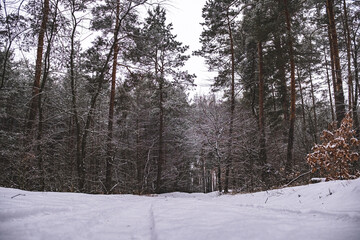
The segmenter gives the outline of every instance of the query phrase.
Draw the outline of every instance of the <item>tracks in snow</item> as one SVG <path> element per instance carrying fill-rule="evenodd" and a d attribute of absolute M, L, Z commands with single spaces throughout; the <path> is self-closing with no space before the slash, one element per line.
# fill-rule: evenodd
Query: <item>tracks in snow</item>
<path fill-rule="evenodd" d="M 319 210 L 307 209 L 296 209 L 296 210 L 284 208 L 268 207 L 268 206 L 252 204 L 238 204 L 234 206 L 245 208 L 250 208 L 260 210 L 268 211 L 287 214 L 305 215 L 309 215 L 326 217 L 330 217 L 339 220 L 348 220 L 360 222 L 360 212 L 354 211 L 353 213 L 333 212 Z"/>
<path fill-rule="evenodd" d="M 149 216 L 150 226 L 151 238 L 149 239 L 153 240 L 157 240 L 158 239 L 156 231 L 155 216 L 154 218 L 153 204 L 151 204 L 150 207 L 149 212 Z"/>

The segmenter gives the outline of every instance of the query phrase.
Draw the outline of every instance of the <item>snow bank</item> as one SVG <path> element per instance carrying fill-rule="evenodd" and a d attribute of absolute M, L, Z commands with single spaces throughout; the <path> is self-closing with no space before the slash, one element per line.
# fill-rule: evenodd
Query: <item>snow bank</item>
<path fill-rule="evenodd" d="M 324 239 L 329 240 L 333 239 L 360 240 L 360 179 L 356 180 L 328 182 L 251 194 L 221 195 L 217 193 L 203 194 L 172 193 L 157 195 L 151 197 L 127 195 L 93 195 L 69 193 L 45 193 L 21 191 L 16 189 L 0 188 L 0 240 L 15 239 L 44 239 L 48 240 L 57 239 L 103 239 L 147 239 L 151 240 L 222 239 Z"/>

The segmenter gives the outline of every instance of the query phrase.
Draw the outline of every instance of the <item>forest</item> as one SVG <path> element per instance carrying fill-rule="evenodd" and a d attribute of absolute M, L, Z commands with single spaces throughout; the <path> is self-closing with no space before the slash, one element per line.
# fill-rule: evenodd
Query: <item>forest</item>
<path fill-rule="evenodd" d="M 0 186 L 27 190 L 96 193 L 121 193 L 146 194 L 178 191 L 185 192 L 250 192 L 283 186 L 293 180 L 307 182 L 310 176 L 323 177 L 317 153 L 350 159 L 339 163 L 339 171 L 328 175 L 332 179 L 354 178 L 359 176 L 360 165 L 358 161 L 360 127 L 359 120 L 360 1 L 351 0 L 207 0 L 202 10 L 202 27 L 200 39 L 201 49 L 189 53 L 189 46 L 177 40 L 172 24 L 167 22 L 167 7 L 172 1 L 137 0 L 2 0 L 0 7 Z M 212 91 L 205 95 L 197 95 L 190 100 L 188 94 L 197 76 L 184 69 L 185 62 L 194 55 L 204 57 L 209 71 L 217 73 L 213 80 Z M 334 139 L 335 134 L 342 142 L 320 145 Z M 340 149 L 340 145 L 352 152 L 328 153 Z M 326 162 L 325 170 L 330 171 Z"/>

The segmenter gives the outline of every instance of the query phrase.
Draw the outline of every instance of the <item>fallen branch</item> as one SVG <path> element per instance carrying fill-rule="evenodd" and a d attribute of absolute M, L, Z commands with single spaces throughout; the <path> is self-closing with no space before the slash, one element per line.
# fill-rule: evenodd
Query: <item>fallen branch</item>
<path fill-rule="evenodd" d="M 11 199 L 15 198 L 19 196 L 27 196 L 24 194 L 18 194 L 13 196 L 12 195 Z"/>
<path fill-rule="evenodd" d="M 300 175 L 294 179 L 290 181 L 290 182 L 283 186 L 283 187 L 287 187 L 294 182 L 300 178 L 306 175 L 311 173 L 311 171 L 307 171 L 309 172 L 306 172 Z"/>

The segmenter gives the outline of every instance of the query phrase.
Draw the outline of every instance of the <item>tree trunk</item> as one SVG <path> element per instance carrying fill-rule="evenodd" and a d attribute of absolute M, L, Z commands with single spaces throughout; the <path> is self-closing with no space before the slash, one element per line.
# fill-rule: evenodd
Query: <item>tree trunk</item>
<path fill-rule="evenodd" d="M 345 111 L 344 96 L 342 84 L 341 68 L 339 54 L 337 35 L 335 22 L 333 4 L 333 0 L 327 0 L 326 3 L 328 17 L 331 36 L 332 44 L 331 49 L 332 47 L 333 53 L 334 63 L 335 69 L 336 83 L 335 90 L 336 90 L 334 94 L 335 98 L 336 118 L 338 126 L 340 126 L 341 122 L 345 115 Z"/>
<path fill-rule="evenodd" d="M 164 77 L 162 57 L 161 55 L 159 60 L 158 57 L 158 50 L 159 52 L 158 48 L 156 51 L 155 70 L 155 75 L 157 82 L 158 80 L 159 88 L 159 122 L 158 139 L 159 137 L 158 146 L 158 152 L 157 171 L 156 190 L 155 188 L 156 193 L 160 193 L 161 192 L 162 180 L 162 175 L 164 160 L 164 142 L 163 138 L 164 130 L 164 81 L 165 81 Z M 160 77 L 159 74 L 159 67 L 162 64 L 160 71 Z"/>
<path fill-rule="evenodd" d="M 97 78 L 97 86 L 94 94 L 91 99 L 90 104 L 89 110 L 87 114 L 82 136 L 81 139 L 81 146 L 80 157 L 78 167 L 79 179 L 78 183 L 80 191 L 84 191 L 86 170 L 85 172 L 85 162 L 87 151 L 87 139 L 90 131 L 91 123 L 95 109 L 97 100 L 101 92 L 105 77 L 106 72 L 110 61 L 113 56 L 113 52 L 117 44 L 116 43 L 120 30 L 121 23 L 130 12 L 131 10 L 140 5 L 144 3 L 142 2 L 138 3 L 132 6 L 132 2 L 130 1 L 126 10 L 119 20 L 119 25 L 115 27 L 114 32 L 114 39 L 111 47 L 110 48 L 105 61 L 101 69 Z"/>
<path fill-rule="evenodd" d="M 324 55 L 326 71 L 327 81 L 329 96 L 329 98 L 331 110 L 332 121 L 334 122 L 335 120 L 335 115 L 333 105 L 333 103 L 331 89 L 330 79 L 329 74 L 328 63 L 326 54 L 326 50 L 324 46 Z"/>
<path fill-rule="evenodd" d="M 264 87 L 263 66 L 263 60 L 262 43 L 260 40 L 258 43 L 258 53 L 259 63 L 258 67 L 259 73 L 259 131 L 260 135 L 259 142 L 259 159 L 262 169 L 262 179 L 265 183 L 267 186 L 266 167 L 267 160 L 266 145 L 265 125 L 264 106 Z"/>
<path fill-rule="evenodd" d="M 310 61 L 308 65 L 309 77 L 310 78 L 311 94 L 313 107 L 314 121 L 314 132 L 313 134 L 315 143 L 318 143 L 318 139 L 317 134 L 318 134 L 317 123 L 316 102 L 314 91 L 315 93 L 315 91 L 313 83 L 312 74 L 312 70 L 311 66 L 313 59 L 312 60 L 313 50 L 312 40 L 310 37 Z"/>
<path fill-rule="evenodd" d="M 331 33 L 330 27 L 328 24 L 328 34 L 330 49 L 330 58 L 332 78 L 333 87 L 334 97 L 335 98 L 336 87 L 336 83 L 335 66 L 334 55 L 332 46 L 333 46 L 332 38 Z M 335 120 L 333 121 L 336 121 L 336 113 L 335 116 Z"/>
<path fill-rule="evenodd" d="M 136 150 L 135 148 L 136 153 L 136 157 L 137 175 L 138 192 L 140 195 L 143 191 L 143 187 L 144 171 L 144 161 L 141 156 L 140 151 L 141 151 L 140 140 L 140 131 L 139 122 L 140 120 L 138 114 L 136 117 Z M 139 101 L 139 97 L 137 93 L 136 95 L 136 100 L 138 104 Z"/>
<path fill-rule="evenodd" d="M 295 103 L 296 99 L 295 76 L 295 64 L 294 57 L 293 42 L 291 30 L 291 20 L 287 4 L 287 0 L 284 0 L 284 9 L 286 21 L 288 42 L 290 62 L 291 72 L 291 95 L 290 116 L 289 133 L 288 138 L 287 157 L 286 159 L 285 170 L 288 174 L 289 173 L 291 172 L 294 164 L 293 159 L 293 147 L 294 139 L 295 117 L 296 108 Z"/>
<path fill-rule="evenodd" d="M 7 63 L 10 59 L 10 52 L 12 44 L 14 39 L 12 39 L 11 32 L 11 27 L 9 23 L 6 24 L 6 25 L 8 36 L 8 46 L 6 46 L 5 57 L 4 55 L 2 70 L 1 78 L 0 89 L 2 89 L 5 85 L 5 81 L 6 69 Z M 3 7 L 6 9 L 5 3 Z M 5 18 L 7 17 L 6 15 Z"/>
<path fill-rule="evenodd" d="M 105 182 L 106 192 L 110 194 L 112 187 L 112 176 L 113 156 L 114 154 L 113 149 L 113 145 L 112 141 L 113 137 L 113 126 L 114 114 L 115 92 L 116 75 L 117 69 L 117 61 L 119 49 L 118 41 L 117 36 L 114 36 L 114 40 L 115 44 L 114 49 L 114 55 L 112 71 L 111 85 L 110 100 L 109 105 L 108 128 L 107 145 L 106 168 L 106 178 Z M 120 0 L 117 1 L 116 12 L 116 20 L 115 31 L 119 28 L 120 8 Z"/>
<path fill-rule="evenodd" d="M 283 115 L 284 121 L 283 119 L 284 137 L 284 142 L 288 141 L 287 140 L 288 131 L 289 115 L 289 106 L 288 93 L 287 86 L 285 69 L 285 65 L 282 61 L 284 55 L 280 37 L 276 34 L 274 37 L 274 43 L 276 51 L 278 55 L 276 62 L 276 68 L 278 69 L 279 73 L 280 86 L 279 90 L 280 90 L 282 106 Z"/>
<path fill-rule="evenodd" d="M 352 55 L 354 68 L 355 78 L 355 85 L 356 89 L 355 92 L 356 96 L 355 98 L 357 101 L 360 96 L 360 92 L 359 77 L 358 53 L 359 46 L 357 46 L 356 37 L 357 36 L 354 36 L 352 42 L 353 40 L 353 44 L 354 50 Z"/>
<path fill-rule="evenodd" d="M 358 54 L 357 50 L 358 48 L 356 44 L 356 39 L 354 35 L 353 44 L 354 50 L 352 55 L 354 67 L 355 83 L 355 92 L 353 108 L 354 116 L 354 124 L 358 139 L 360 136 L 360 125 L 358 116 L 357 112 L 358 102 L 360 94 L 359 78 L 358 61 Z"/>
<path fill-rule="evenodd" d="M 302 87 L 300 74 L 298 69 L 297 68 L 297 73 L 299 89 L 300 93 L 301 105 L 302 112 L 302 116 L 303 124 L 302 122 L 303 127 L 302 125 L 303 132 L 305 135 L 305 139 L 306 137 L 306 119 L 305 108 L 305 104 L 303 92 L 303 88 Z"/>
<path fill-rule="evenodd" d="M 45 175 L 43 153 L 42 143 L 43 127 L 43 107 L 42 100 L 43 94 L 48 77 L 49 73 L 50 65 L 50 55 L 53 38 L 55 34 L 55 29 L 57 18 L 58 8 L 58 4 L 59 0 L 55 1 L 55 9 L 53 21 L 50 32 L 50 36 L 48 42 L 44 60 L 44 68 L 43 75 L 38 97 L 38 109 L 39 113 L 38 122 L 37 141 L 36 139 L 37 151 L 38 165 L 40 181 L 40 190 L 45 192 Z"/>
<path fill-rule="evenodd" d="M 9 60 L 10 56 L 10 51 L 12 43 L 12 41 L 13 40 L 9 39 L 9 45 L 8 45 L 5 53 L 4 60 L 1 77 L 0 89 L 2 89 L 5 85 L 5 79 L 6 71 L 7 61 Z"/>
<path fill-rule="evenodd" d="M 81 157 L 81 141 L 82 143 L 81 134 L 81 128 L 79 120 L 79 115 L 77 109 L 77 98 L 75 78 L 75 64 L 74 60 L 75 56 L 75 40 L 76 30 L 78 23 L 75 13 L 76 12 L 75 5 L 75 0 L 72 1 L 72 6 L 71 10 L 73 26 L 71 37 L 70 54 L 70 76 L 71 98 L 71 110 L 75 124 L 76 152 L 76 169 L 78 177 L 78 186 L 80 191 L 83 187 L 83 184 L 81 180 L 85 174 L 84 169 L 84 164 Z"/>
<path fill-rule="evenodd" d="M 227 193 L 229 189 L 229 185 L 230 171 L 232 165 L 233 157 L 233 126 L 234 122 L 235 102 L 235 54 L 234 47 L 233 36 L 230 19 L 229 20 L 229 15 L 227 15 L 227 21 L 230 41 L 231 65 L 231 97 L 230 116 L 229 133 L 228 152 L 228 156 L 226 160 L 225 182 L 224 188 L 224 192 Z"/>
<path fill-rule="evenodd" d="M 203 151 L 204 152 L 202 148 L 200 155 L 200 157 L 202 165 L 202 184 L 203 192 L 206 193 L 207 193 L 207 186 L 206 182 L 207 184 L 206 171 L 206 164 L 204 155 Z"/>
<path fill-rule="evenodd" d="M 218 174 L 217 179 L 218 177 L 218 191 L 221 192 L 222 192 L 222 184 L 221 177 L 222 173 L 221 175 L 221 169 L 222 171 L 221 166 L 219 162 L 218 169 Z"/>
<path fill-rule="evenodd" d="M 164 146 L 163 136 L 164 128 L 164 109 L 163 102 L 164 104 L 163 93 L 163 84 L 164 78 L 163 80 L 161 76 L 160 78 L 159 85 L 159 111 L 160 109 L 159 118 L 159 133 L 158 131 L 159 137 L 159 147 L 158 151 L 157 176 L 156 189 L 156 193 L 160 193 L 161 189 L 162 181 L 162 173 L 164 161 L 164 154 L 163 150 Z"/>
<path fill-rule="evenodd" d="M 299 69 L 297 69 L 297 74 L 299 89 L 301 102 L 302 116 L 302 131 L 304 135 L 304 145 L 307 153 L 308 152 L 311 150 L 311 145 L 309 143 L 307 135 L 307 126 L 306 121 L 305 104 L 304 95 L 301 80 L 301 76 L 299 72 Z"/>
<path fill-rule="evenodd" d="M 33 85 L 32 96 L 30 103 L 30 110 L 27 122 L 26 127 L 27 132 L 31 131 L 32 128 L 35 122 L 36 117 L 38 109 L 39 101 L 40 83 L 42 67 L 42 60 L 43 54 L 44 40 L 50 7 L 49 6 L 49 0 L 44 0 L 44 4 L 43 11 L 41 26 L 39 32 L 37 49 L 37 53 L 35 71 L 35 76 Z"/>
<path fill-rule="evenodd" d="M 348 78 L 348 84 L 349 112 L 352 112 L 353 110 L 353 91 L 353 82 L 351 68 L 351 44 L 350 33 L 348 23 L 348 16 L 347 11 L 346 2 L 347 1 L 343 0 L 344 20 L 344 33 L 346 41 L 347 53 L 347 58 Z M 354 111 L 352 114 L 353 117 L 354 113 Z"/>
<path fill-rule="evenodd" d="M 346 2 L 347 1 L 343 0 L 344 16 L 345 29 L 346 35 L 347 51 L 348 71 L 349 101 L 349 111 L 351 111 L 354 122 L 354 128 L 357 132 L 358 134 L 359 130 L 359 121 L 357 112 L 358 94 L 358 80 L 357 73 L 355 73 L 355 91 L 354 92 L 353 76 L 351 70 L 351 39 L 349 26 L 348 22 L 348 18 Z M 357 62 L 355 66 L 355 72 L 357 71 Z"/>
<path fill-rule="evenodd" d="M 273 110 L 275 112 L 277 112 L 277 108 L 276 103 L 277 102 L 276 99 L 276 90 L 273 83 L 272 85 L 271 83 L 271 94 L 272 98 Z"/>

